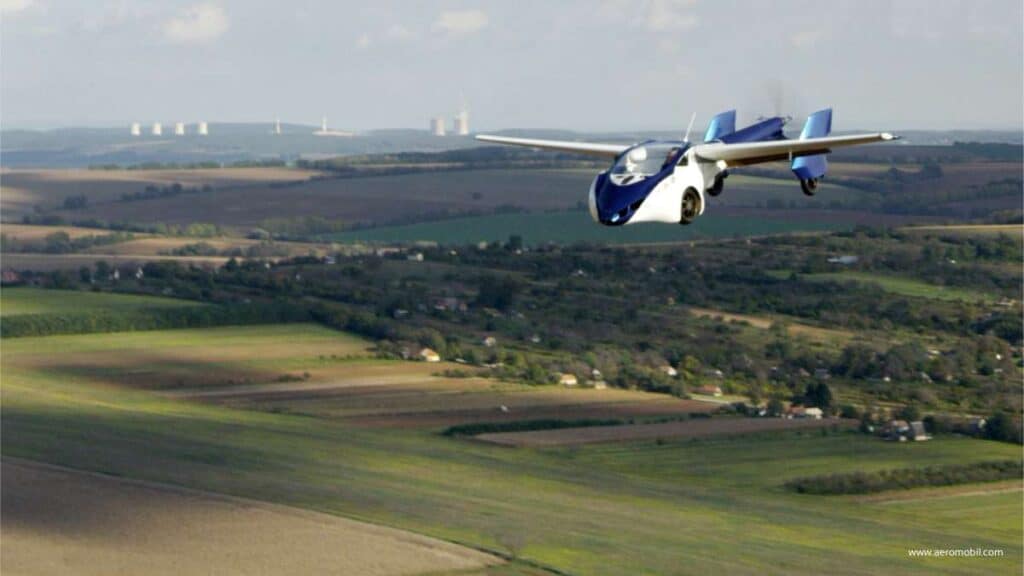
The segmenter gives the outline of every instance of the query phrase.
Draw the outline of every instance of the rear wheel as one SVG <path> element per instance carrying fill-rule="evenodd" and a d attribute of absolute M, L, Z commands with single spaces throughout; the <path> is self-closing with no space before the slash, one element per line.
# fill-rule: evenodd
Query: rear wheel
<path fill-rule="evenodd" d="M 806 179 L 800 180 L 801 188 L 804 194 L 808 196 L 814 196 L 818 185 L 818 178 L 813 178 L 811 179 Z"/>
<path fill-rule="evenodd" d="M 680 224 L 685 225 L 692 223 L 695 218 L 701 213 L 702 205 L 702 200 L 701 196 L 697 190 L 693 188 L 687 188 L 682 197 L 681 206 L 681 211 Z"/>

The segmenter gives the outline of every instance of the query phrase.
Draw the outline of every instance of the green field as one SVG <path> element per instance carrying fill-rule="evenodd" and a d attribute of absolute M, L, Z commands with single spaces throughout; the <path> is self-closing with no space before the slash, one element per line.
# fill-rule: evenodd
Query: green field
<path fill-rule="evenodd" d="M 21 287 L 3 288 L 0 303 L 0 316 L 7 316 L 48 313 L 53 314 L 103 312 L 120 312 L 166 307 L 196 306 L 200 304 L 194 302 L 169 298 L 133 295 L 123 295 L 66 290 L 55 290 Z"/>
<path fill-rule="evenodd" d="M 906 296 L 947 300 L 959 300 L 971 302 L 981 301 L 988 302 L 996 299 L 993 294 L 956 287 L 939 286 L 915 279 L 872 273 L 852 272 L 823 273 L 809 274 L 800 277 L 811 281 L 844 282 L 849 281 L 876 285 L 889 292 Z"/>
<path fill-rule="evenodd" d="M 569 244 L 577 242 L 594 242 L 624 244 L 683 241 L 723 237 L 764 235 L 784 232 L 834 230 L 847 227 L 842 223 L 777 219 L 757 219 L 709 214 L 703 215 L 693 225 L 685 226 L 646 223 L 619 227 L 607 227 L 596 224 L 585 210 L 560 212 L 502 214 L 454 219 L 398 226 L 386 226 L 329 235 L 321 239 L 342 242 L 399 242 L 432 241 L 444 244 L 468 244 L 482 242 L 504 242 L 512 235 L 521 235 L 528 246 L 551 242 Z"/>
<path fill-rule="evenodd" d="M 180 365 L 185 387 L 208 372 L 246 372 L 249 379 L 272 378 L 281 368 L 316 371 L 330 354 L 357 354 L 365 342 L 312 325 L 24 338 L 2 349 L 2 454 L 288 504 L 404 528 L 477 547 L 512 554 L 525 561 L 571 574 L 773 573 L 842 574 L 1021 573 L 1021 491 L 952 496 L 937 500 L 868 504 L 845 497 L 802 496 L 782 488 L 793 477 L 828 473 L 1019 458 L 1020 446 L 960 438 L 941 438 L 925 443 L 887 443 L 855 433 L 784 433 L 747 438 L 651 442 L 566 449 L 511 449 L 443 437 L 432 431 L 357 427 L 338 419 L 252 411 L 174 399 L 147 390 L 153 367 Z M 978 547 L 1005 549 L 1006 557 L 996 559 L 909 559 L 907 548 Z"/>

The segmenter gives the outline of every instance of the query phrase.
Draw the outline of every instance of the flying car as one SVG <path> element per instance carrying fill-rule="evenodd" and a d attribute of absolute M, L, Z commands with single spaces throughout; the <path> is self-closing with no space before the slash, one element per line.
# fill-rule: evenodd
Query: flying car
<path fill-rule="evenodd" d="M 688 133 L 681 141 L 661 141 L 649 140 L 630 145 L 477 135 L 476 139 L 485 142 L 594 155 L 612 159 L 611 167 L 596 176 L 589 190 L 589 211 L 594 220 L 604 225 L 615 226 L 643 222 L 656 222 L 690 224 L 705 211 L 707 197 L 721 194 L 730 169 L 776 161 L 788 161 L 805 195 L 814 195 L 827 170 L 826 157 L 834 148 L 894 140 L 898 137 L 886 132 L 831 136 L 832 112 L 830 108 L 815 112 L 808 117 L 798 138 L 789 140 L 782 131 L 789 118 L 777 116 L 760 120 L 742 129 L 736 130 L 736 110 L 729 110 L 713 117 L 701 143 L 690 143 Z"/>

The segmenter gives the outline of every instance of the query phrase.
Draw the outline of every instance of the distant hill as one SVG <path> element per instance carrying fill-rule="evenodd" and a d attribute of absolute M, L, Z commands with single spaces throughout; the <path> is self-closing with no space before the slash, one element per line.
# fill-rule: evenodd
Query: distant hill
<path fill-rule="evenodd" d="M 318 126 L 295 124 L 282 124 L 282 134 L 273 134 L 273 123 L 224 123 L 210 122 L 208 136 L 197 136 L 195 123 L 187 125 L 185 136 L 173 136 L 173 124 L 165 123 L 163 136 L 149 135 L 149 125 L 142 125 L 143 135 L 131 137 L 128 126 L 113 128 L 67 128 L 48 130 L 0 130 L 2 162 L 3 167 L 66 168 L 113 164 L 132 165 L 148 163 L 180 163 L 257 161 L 270 159 L 291 162 L 300 159 L 315 160 L 339 156 L 409 152 L 434 152 L 478 146 L 471 137 L 450 135 L 443 137 L 432 136 L 427 130 L 404 129 L 376 130 L 356 133 L 353 137 L 337 138 L 314 136 Z M 956 142 L 972 142 L 1014 144 L 1019 146 L 1024 139 L 1020 131 L 899 131 L 906 143 L 916 145 L 951 145 Z M 518 129 L 494 132 L 509 135 L 528 135 L 548 138 L 587 139 L 629 143 L 649 139 L 679 139 L 683 131 L 654 131 L 587 133 L 556 130 Z M 344 125 L 332 127 L 343 131 Z"/>

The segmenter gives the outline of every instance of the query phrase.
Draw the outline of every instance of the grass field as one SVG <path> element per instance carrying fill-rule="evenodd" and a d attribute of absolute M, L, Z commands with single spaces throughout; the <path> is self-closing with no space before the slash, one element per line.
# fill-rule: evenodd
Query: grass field
<path fill-rule="evenodd" d="M 947 300 L 960 300 L 972 302 L 981 301 L 986 302 L 993 301 L 997 298 L 990 293 L 955 287 L 939 286 L 914 279 L 873 273 L 855 272 L 838 272 L 836 273 L 820 273 L 805 275 L 801 277 L 813 281 L 843 282 L 850 281 L 876 285 L 889 292 L 906 296 Z"/>
<path fill-rule="evenodd" d="M 473 550 L 405 532 L 332 516 L 248 500 L 235 499 L 158 484 L 139 482 L 6 458 L 3 462 L 2 510 L 4 518 L 4 536 L 0 544 L 0 566 L 8 574 L 96 574 L 127 573 L 165 575 L 190 574 L 357 574 L 384 576 L 476 570 L 500 560 Z"/>
<path fill-rule="evenodd" d="M 1005 234 L 1018 237 L 1024 236 L 1024 225 L 1020 224 L 992 224 L 988 225 L 946 225 L 924 226 L 910 226 L 899 229 L 903 232 L 910 233 L 916 233 L 932 235 L 982 235 L 984 236 Z"/>
<path fill-rule="evenodd" d="M 194 302 L 170 298 L 77 291 L 40 289 L 24 287 L 3 288 L 0 300 L 0 316 L 10 316 L 28 314 L 56 314 L 122 311 L 130 311 L 149 308 L 168 307 L 195 306 L 200 304 Z"/>
<path fill-rule="evenodd" d="M 690 226 L 678 226 L 659 224 L 641 224 L 619 227 L 598 226 L 585 211 L 503 214 L 453 219 L 400 226 L 388 226 L 335 234 L 324 239 L 343 242 L 408 242 L 423 240 L 449 244 L 465 244 L 481 242 L 504 242 L 512 235 L 521 235 L 526 244 L 592 242 L 620 244 L 632 243 L 674 242 L 708 238 L 773 234 L 782 232 L 832 230 L 845 227 L 842 223 L 763 218 L 755 219 L 726 216 L 709 213 Z"/>
<path fill-rule="evenodd" d="M 168 395 L 168 387 L 188 390 L 208 386 L 249 386 L 308 371 L 312 383 L 380 364 L 365 358 L 364 341 L 311 325 L 25 338 L 4 345 L 0 352 L 3 455 L 289 505 L 379 523 L 517 557 L 508 573 L 548 566 L 570 574 L 765 573 L 1019 573 L 1021 569 L 1020 490 L 943 499 L 933 514 L 926 505 L 866 503 L 843 497 L 810 497 L 785 491 L 783 482 L 796 476 L 1021 457 L 1019 446 L 967 439 L 941 438 L 925 443 L 886 443 L 854 433 L 785 432 L 749 437 L 649 441 L 564 448 L 514 449 L 443 437 L 433 428 L 364 426 L 330 410 L 311 414 L 274 413 Z M 949 546 L 1002 548 L 1007 556 L 997 559 L 909 559 L 906 549 Z M 379 414 L 393 412 L 417 397 L 416 391 L 400 404 L 368 406 Z M 462 391 L 434 392 L 458 400 Z M 424 386 L 417 396 L 432 396 Z"/>
<path fill-rule="evenodd" d="M 755 328 L 765 330 L 770 329 L 773 324 L 780 322 L 784 324 L 789 335 L 796 337 L 804 337 L 813 342 L 841 345 L 848 343 L 855 335 L 852 331 L 847 330 L 824 328 L 800 322 L 796 318 L 783 315 L 772 315 L 768 314 L 756 315 L 730 313 L 718 310 L 695 307 L 690 307 L 689 312 L 696 317 L 718 319 L 724 322 L 734 322 L 745 323 Z"/>

